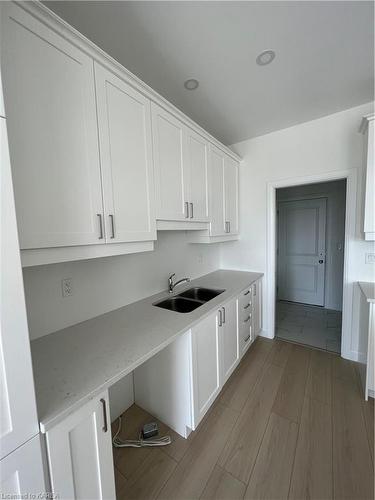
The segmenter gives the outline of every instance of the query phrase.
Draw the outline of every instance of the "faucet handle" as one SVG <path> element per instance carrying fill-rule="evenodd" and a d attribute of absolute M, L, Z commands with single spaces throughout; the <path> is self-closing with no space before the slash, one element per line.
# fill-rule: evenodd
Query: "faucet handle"
<path fill-rule="evenodd" d="M 175 275 L 175 273 L 172 273 L 169 277 L 168 279 L 171 280 Z"/>

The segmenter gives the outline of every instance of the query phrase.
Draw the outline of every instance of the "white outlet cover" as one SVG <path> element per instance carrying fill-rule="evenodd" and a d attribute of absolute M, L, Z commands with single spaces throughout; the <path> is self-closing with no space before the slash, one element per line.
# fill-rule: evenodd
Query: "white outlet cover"
<path fill-rule="evenodd" d="M 366 264 L 375 264 L 375 253 L 366 253 L 365 260 Z"/>

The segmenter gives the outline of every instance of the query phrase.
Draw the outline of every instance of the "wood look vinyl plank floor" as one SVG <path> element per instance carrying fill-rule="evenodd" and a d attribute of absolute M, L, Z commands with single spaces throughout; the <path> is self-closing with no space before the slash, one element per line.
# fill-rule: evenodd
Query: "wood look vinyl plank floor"
<path fill-rule="evenodd" d="M 117 500 L 135 499 L 203 499 L 238 500 L 243 498 L 255 500 L 291 499 L 296 500 L 365 500 L 374 498 L 373 440 L 374 418 L 374 401 L 364 402 L 355 363 L 344 360 L 333 354 L 283 342 L 259 338 L 249 350 L 196 431 L 185 440 L 159 421 L 160 435 L 170 434 L 173 445 L 159 448 L 134 449 L 128 448 L 114 450 Z M 156 419 L 134 404 L 124 413 L 122 437 L 134 439 L 145 422 Z M 112 432 L 118 429 L 115 421 Z"/>

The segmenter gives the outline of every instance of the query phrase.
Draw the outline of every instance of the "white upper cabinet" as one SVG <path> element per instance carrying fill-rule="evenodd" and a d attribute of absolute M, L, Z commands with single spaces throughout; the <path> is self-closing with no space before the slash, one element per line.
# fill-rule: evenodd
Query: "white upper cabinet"
<path fill-rule="evenodd" d="M 212 145 L 210 145 L 209 185 L 210 187 L 209 197 L 210 207 L 210 236 L 220 236 L 225 234 L 226 225 L 225 225 L 224 176 L 224 154 L 219 149 Z"/>
<path fill-rule="evenodd" d="M 81 51 L 14 4 L 7 2 L 2 8 L 4 38 L 2 44 L 2 71 L 5 100 L 7 112 L 10 149 L 21 249 L 96 244 L 104 241 L 100 232 L 100 219 L 103 213 L 96 113 L 93 61 Z"/>
<path fill-rule="evenodd" d="M 157 218 L 164 220 L 181 220 L 189 218 L 189 214 L 188 185 L 189 181 L 188 168 L 186 161 L 186 137 L 185 128 L 183 124 L 169 113 L 156 104 L 152 103 L 152 119 L 154 154 L 156 203 Z"/>
<path fill-rule="evenodd" d="M 375 145 L 375 115 L 368 115 L 363 118 L 362 127 L 362 131 L 365 132 L 366 142 L 366 162 L 365 166 L 366 176 L 365 198 L 364 213 L 364 234 L 366 240 L 375 241 L 375 155 L 374 151 Z"/>
<path fill-rule="evenodd" d="M 224 175 L 225 197 L 225 214 L 226 232 L 232 234 L 238 234 L 238 163 L 225 154 L 224 163 Z"/>
<path fill-rule="evenodd" d="M 189 217 L 195 221 L 209 221 L 208 200 L 208 142 L 198 134 L 187 127 L 187 144 L 188 166 L 190 179 L 189 186 Z"/>
<path fill-rule="evenodd" d="M 113 243 L 148 240 L 156 239 L 154 207 L 151 122 L 151 109 L 150 100 L 131 87 L 109 71 L 95 63 L 95 75 L 97 94 L 99 135 L 103 185 L 104 212 L 106 243 Z"/>

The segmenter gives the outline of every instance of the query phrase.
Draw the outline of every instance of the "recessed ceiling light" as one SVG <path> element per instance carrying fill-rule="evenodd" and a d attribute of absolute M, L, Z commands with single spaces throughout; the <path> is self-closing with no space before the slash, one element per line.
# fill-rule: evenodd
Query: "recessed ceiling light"
<path fill-rule="evenodd" d="M 185 89 L 189 90 L 193 90 L 197 89 L 199 85 L 199 81 L 195 79 L 189 79 L 185 81 L 184 84 Z"/>
<path fill-rule="evenodd" d="M 276 55 L 274 51 L 272 50 L 264 50 L 258 55 L 256 59 L 256 63 L 261 66 L 267 65 L 269 64 L 274 60 Z"/>

